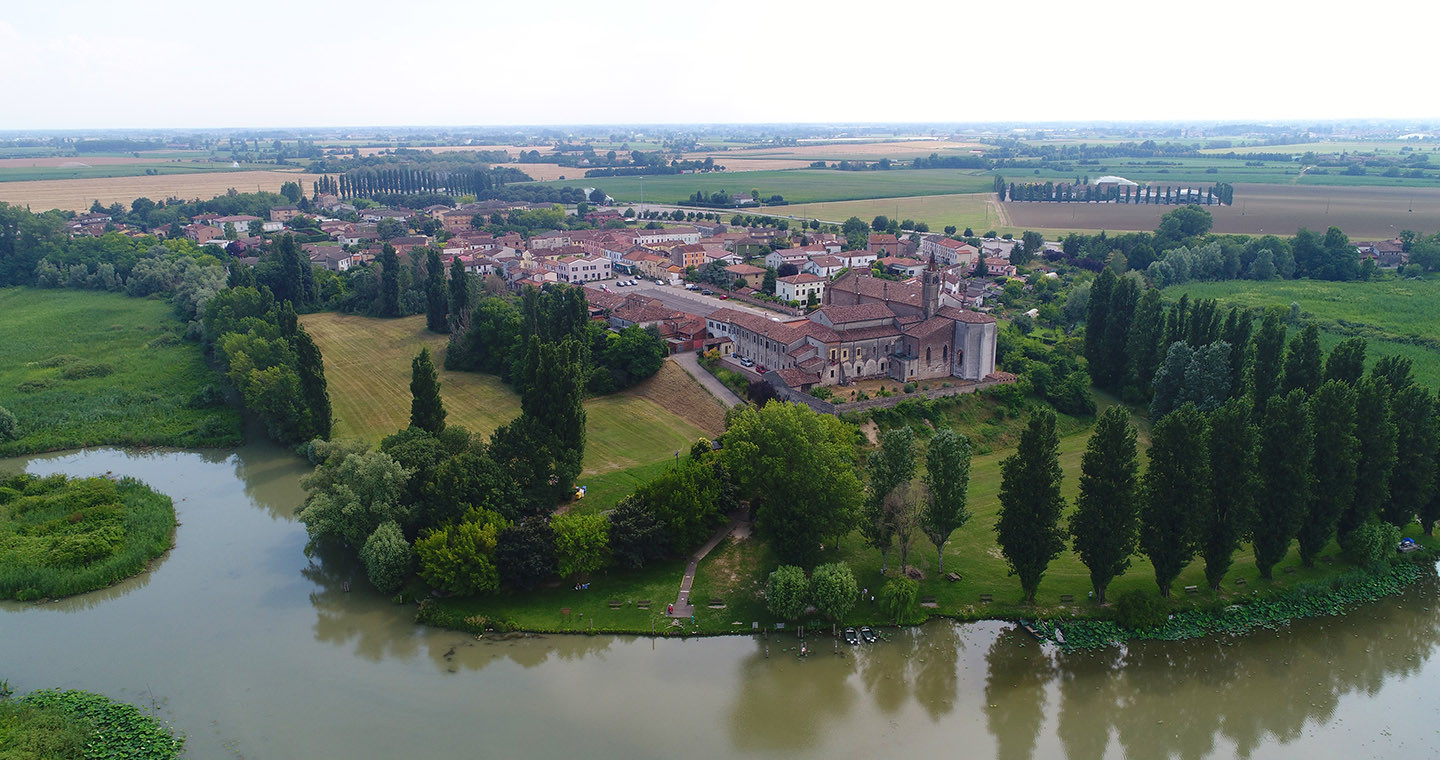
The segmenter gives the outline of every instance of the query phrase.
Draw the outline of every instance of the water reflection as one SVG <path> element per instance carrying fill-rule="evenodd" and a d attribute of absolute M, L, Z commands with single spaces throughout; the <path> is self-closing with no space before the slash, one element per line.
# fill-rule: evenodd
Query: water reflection
<path fill-rule="evenodd" d="M 754 650 L 739 663 L 740 683 L 734 694 L 729 719 L 733 746 L 742 751 L 786 751 L 813 747 L 854 713 L 858 703 L 857 689 L 849 680 L 861 659 L 848 654 L 834 655 L 828 642 L 813 636 L 808 643 L 814 653 L 803 659 L 798 656 L 798 640 L 789 635 L 779 635 L 766 639 L 755 639 Z"/>

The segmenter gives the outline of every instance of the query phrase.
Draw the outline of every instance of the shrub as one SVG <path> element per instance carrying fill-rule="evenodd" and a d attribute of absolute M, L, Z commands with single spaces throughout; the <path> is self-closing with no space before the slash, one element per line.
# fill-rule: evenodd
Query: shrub
<path fill-rule="evenodd" d="M 17 386 L 17 391 L 21 393 L 36 393 L 47 389 L 55 385 L 54 380 L 47 378 L 36 378 L 21 382 Z"/>
<path fill-rule="evenodd" d="M 17 440 L 19 438 L 18 423 L 13 414 L 3 407 L 0 407 L 0 442 Z"/>
<path fill-rule="evenodd" d="M 61 377 L 68 380 L 104 377 L 114 373 L 115 369 L 112 364 L 97 362 L 81 362 L 65 366 L 61 371 Z"/>
<path fill-rule="evenodd" d="M 1348 556 L 1358 565 L 1365 567 L 1373 565 L 1393 556 L 1400 537 L 1400 528 L 1372 517 L 1343 540 L 1344 548 Z"/>
<path fill-rule="evenodd" d="M 879 600 L 883 609 L 898 623 L 908 615 L 917 597 L 919 586 L 917 582 L 907 577 L 899 577 L 887 581 L 880 591 Z"/>
<path fill-rule="evenodd" d="M 189 405 L 193 408 L 209 408 L 223 405 L 225 402 L 224 394 L 219 387 L 213 384 L 209 384 L 200 389 L 190 400 Z"/>
<path fill-rule="evenodd" d="M 784 620 L 797 620 L 804 612 L 809 603 L 809 584 L 802 569 L 792 565 L 780 565 L 769 577 L 765 591 L 767 607 L 772 614 Z"/>
<path fill-rule="evenodd" d="M 1168 618 L 1168 608 L 1164 599 L 1157 595 L 1138 590 L 1133 590 L 1121 594 L 1116 601 L 1117 622 L 1124 628 L 1135 631 L 1157 627 L 1165 623 Z"/>
<path fill-rule="evenodd" d="M 381 592 L 390 593 L 399 589 L 409 572 L 412 561 L 412 550 L 398 525 L 393 521 L 387 521 L 376 528 L 366 540 L 360 552 L 360 558 L 365 565 L 369 579 Z"/>
<path fill-rule="evenodd" d="M 51 368 L 63 366 L 81 361 L 81 357 L 70 354 L 60 354 L 48 358 L 35 363 L 41 367 Z"/>

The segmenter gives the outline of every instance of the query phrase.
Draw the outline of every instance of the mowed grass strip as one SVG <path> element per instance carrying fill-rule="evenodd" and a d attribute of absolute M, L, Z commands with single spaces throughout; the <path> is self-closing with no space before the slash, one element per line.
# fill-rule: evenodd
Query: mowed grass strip
<path fill-rule="evenodd" d="M 200 345 L 180 337 L 183 327 L 163 300 L 133 298 L 108 292 L 0 288 L 0 403 L 19 420 L 20 440 L 0 443 L 0 456 L 101 445 L 194 447 L 232 445 L 240 441 L 240 414 L 228 407 L 193 408 L 191 401 L 206 385 L 220 386 L 221 378 L 205 364 Z"/>
<path fill-rule="evenodd" d="M 438 367 L 442 364 L 447 337 L 426 331 L 424 316 L 384 319 L 321 312 L 300 318 L 321 349 L 336 422 L 335 435 L 376 442 L 409 424 L 411 361 L 422 347 L 429 347 Z M 593 476 L 673 458 L 675 450 L 684 453 L 696 438 L 715 434 L 723 423 L 723 408 L 717 416 L 703 405 L 719 406 L 693 379 L 667 361 L 665 367 L 679 371 L 680 377 L 665 369 L 646 383 L 618 394 L 586 400 L 587 438 L 583 476 Z M 460 425 L 485 437 L 520 414 L 519 397 L 495 376 L 440 369 L 441 395 L 447 411 L 447 423 Z"/>

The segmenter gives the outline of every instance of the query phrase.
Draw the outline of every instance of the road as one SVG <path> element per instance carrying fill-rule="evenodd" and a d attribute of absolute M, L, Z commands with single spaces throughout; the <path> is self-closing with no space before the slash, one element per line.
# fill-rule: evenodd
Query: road
<path fill-rule="evenodd" d="M 712 374 L 701 367 L 695 354 L 687 351 L 674 354 L 670 357 L 723 404 L 728 407 L 741 405 L 746 402 L 722 383 Z"/>

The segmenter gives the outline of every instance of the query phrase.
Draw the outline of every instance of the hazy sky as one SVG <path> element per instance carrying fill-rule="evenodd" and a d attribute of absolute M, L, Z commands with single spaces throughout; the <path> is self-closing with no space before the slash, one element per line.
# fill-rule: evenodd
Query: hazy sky
<path fill-rule="evenodd" d="M 1286 3 L 1269 0 L 1175 3 L 1156 1 L 847 2 L 628 0 L 624 2 L 404 0 L 311 3 L 307 0 L 103 2 L 13 0 L 0 17 L 0 67 L 8 76 L 0 129 L 340 125 L 444 125 L 744 122 L 1391 118 L 1440 117 L 1440 102 L 1432 93 L 1440 62 L 1427 42 L 1402 30 L 1434 31 L 1440 18 L 1436 3 L 1402 1 Z"/>

